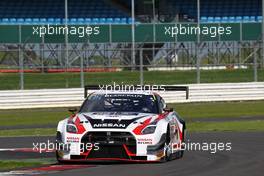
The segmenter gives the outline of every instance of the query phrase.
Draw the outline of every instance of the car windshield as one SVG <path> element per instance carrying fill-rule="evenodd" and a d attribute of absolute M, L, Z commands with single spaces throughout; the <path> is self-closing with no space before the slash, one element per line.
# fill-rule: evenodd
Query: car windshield
<path fill-rule="evenodd" d="M 158 109 L 156 101 L 154 96 L 153 95 L 131 94 L 91 94 L 87 99 L 82 106 L 81 110 L 80 111 L 81 113 L 90 112 L 130 112 L 149 113 L 153 113 L 157 114 L 158 113 Z"/>

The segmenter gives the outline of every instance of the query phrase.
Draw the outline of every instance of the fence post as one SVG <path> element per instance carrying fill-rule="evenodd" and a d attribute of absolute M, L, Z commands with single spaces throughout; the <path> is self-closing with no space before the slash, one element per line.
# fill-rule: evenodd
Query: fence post
<path fill-rule="evenodd" d="M 140 52 L 140 85 L 143 86 L 144 85 L 144 81 L 143 68 L 143 50 L 141 47 Z"/>
<path fill-rule="evenodd" d="M 44 59 L 45 56 L 44 51 L 45 53 L 44 49 L 45 51 L 44 44 L 45 42 L 44 35 L 42 35 L 41 40 L 41 45 L 40 43 L 41 49 L 41 71 L 43 74 L 45 70 L 44 65 Z M 44 27 L 43 24 L 42 27 Z"/>
<path fill-rule="evenodd" d="M 200 33 L 198 33 L 197 38 L 197 48 L 196 46 L 197 50 L 197 68 L 196 66 L 197 70 L 197 84 L 200 84 L 200 58 L 201 60 L 200 55 L 200 41 L 201 41 L 200 37 Z M 201 3 L 200 5 L 200 0 L 197 0 L 197 27 L 200 28 L 200 7 Z"/>
<path fill-rule="evenodd" d="M 257 82 L 258 80 L 258 76 L 257 69 L 258 65 L 257 60 L 257 49 L 255 45 L 254 50 L 254 57 L 253 55 L 254 59 L 254 82 Z"/>
<path fill-rule="evenodd" d="M 84 70 L 83 61 L 84 63 L 83 58 L 85 56 L 81 55 L 80 58 L 80 68 L 81 66 L 80 74 L 81 88 L 84 88 Z"/>
<path fill-rule="evenodd" d="M 262 57 L 261 61 L 262 59 L 262 63 L 263 65 L 264 63 L 264 0 L 262 0 Z M 263 67 L 264 65 L 261 66 Z"/>
<path fill-rule="evenodd" d="M 19 25 L 19 67 L 20 83 L 20 89 L 23 90 L 24 88 L 24 61 L 22 42 L 21 29 L 21 25 Z"/>
<path fill-rule="evenodd" d="M 200 43 L 197 43 L 196 50 L 196 55 L 197 53 L 196 59 L 197 57 L 196 61 L 196 65 L 197 79 L 197 84 L 200 84 L 200 54 L 199 47 L 200 49 L 199 44 Z"/>

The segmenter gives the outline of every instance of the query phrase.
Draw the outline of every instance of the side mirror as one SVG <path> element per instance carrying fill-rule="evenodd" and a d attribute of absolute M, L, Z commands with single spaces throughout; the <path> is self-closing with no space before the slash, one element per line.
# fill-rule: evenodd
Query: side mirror
<path fill-rule="evenodd" d="M 163 109 L 165 112 L 172 112 L 173 110 L 173 108 L 169 108 L 167 107 Z"/>
<path fill-rule="evenodd" d="M 79 110 L 75 107 L 71 108 L 69 108 L 68 111 L 72 113 L 73 114 L 74 114 Z"/>

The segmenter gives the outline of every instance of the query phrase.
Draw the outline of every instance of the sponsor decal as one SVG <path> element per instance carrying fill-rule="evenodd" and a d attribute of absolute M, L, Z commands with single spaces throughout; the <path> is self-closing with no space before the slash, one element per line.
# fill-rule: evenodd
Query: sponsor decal
<path fill-rule="evenodd" d="M 152 140 L 153 139 L 145 138 L 141 138 L 137 140 L 137 143 L 140 144 L 147 144 L 151 145 L 153 143 Z"/>
<path fill-rule="evenodd" d="M 115 123 L 99 123 L 97 124 L 93 124 L 93 128 L 126 128 L 126 124 L 123 124 L 119 123 L 121 124 Z"/>
<path fill-rule="evenodd" d="M 81 140 L 80 139 L 79 137 L 67 137 L 66 140 L 67 142 L 72 143 L 77 143 Z"/>

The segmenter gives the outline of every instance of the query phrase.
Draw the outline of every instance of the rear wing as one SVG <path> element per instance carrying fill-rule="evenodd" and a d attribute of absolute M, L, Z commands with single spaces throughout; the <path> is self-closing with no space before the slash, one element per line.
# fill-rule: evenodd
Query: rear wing
<path fill-rule="evenodd" d="M 124 87 L 123 87 L 122 91 L 126 91 L 124 90 L 130 91 L 132 86 L 134 89 L 134 90 L 142 88 L 145 88 L 142 90 L 146 91 L 150 90 L 157 91 L 185 91 L 186 97 L 186 99 L 189 99 L 189 87 L 187 86 L 174 86 L 158 85 L 160 86 L 154 85 L 142 85 L 144 86 L 138 85 L 128 85 Z M 84 88 L 84 97 L 85 99 L 88 95 L 88 90 L 108 90 L 108 87 L 97 85 L 86 85 Z M 117 85 L 109 85 L 109 87 L 114 87 Z M 156 88 L 153 90 L 154 86 Z M 153 89 L 150 89 L 151 88 Z"/>

